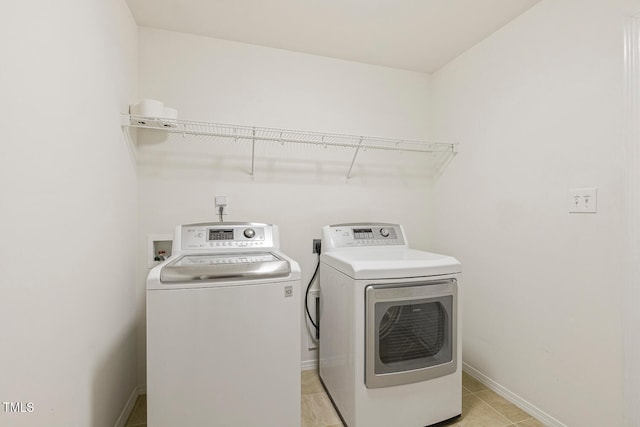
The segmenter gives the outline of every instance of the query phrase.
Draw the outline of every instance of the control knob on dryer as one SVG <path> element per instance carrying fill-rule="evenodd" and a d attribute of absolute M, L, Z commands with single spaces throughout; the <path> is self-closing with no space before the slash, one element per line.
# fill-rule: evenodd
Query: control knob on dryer
<path fill-rule="evenodd" d="M 244 233 L 243 233 L 246 238 L 253 238 L 255 235 L 255 230 L 251 228 L 248 228 L 244 230 Z"/>
<path fill-rule="evenodd" d="M 380 230 L 380 234 L 384 237 L 389 237 L 390 233 L 388 229 L 386 228 L 381 228 Z"/>

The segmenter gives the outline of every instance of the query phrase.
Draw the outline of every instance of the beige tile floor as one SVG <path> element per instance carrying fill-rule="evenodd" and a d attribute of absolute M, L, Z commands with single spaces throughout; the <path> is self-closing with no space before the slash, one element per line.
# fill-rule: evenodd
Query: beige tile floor
<path fill-rule="evenodd" d="M 133 410 L 126 423 L 125 427 L 147 427 L 147 395 L 140 395 L 137 400 Z"/>
<path fill-rule="evenodd" d="M 467 374 L 463 373 L 462 417 L 445 425 L 447 426 L 478 427 L 544 427 L 544 425 L 516 406 L 506 400 Z M 304 371 L 301 378 L 302 384 L 301 410 L 302 414 L 302 427 L 343 427 L 342 423 L 326 393 L 320 381 L 316 371 Z M 125 427 L 146 427 L 146 395 L 142 395 L 138 399 L 130 417 Z"/>

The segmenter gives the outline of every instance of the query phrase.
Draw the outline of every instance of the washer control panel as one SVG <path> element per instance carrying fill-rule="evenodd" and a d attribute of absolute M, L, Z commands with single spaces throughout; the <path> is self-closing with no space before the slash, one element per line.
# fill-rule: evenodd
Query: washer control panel
<path fill-rule="evenodd" d="M 186 250 L 211 249 L 258 248 L 274 248 L 275 243 L 274 236 L 274 226 L 269 224 L 243 223 L 206 223 L 204 224 L 197 224 L 183 225 L 180 230 L 181 238 L 181 249 Z"/>
<path fill-rule="evenodd" d="M 404 245 L 406 244 L 401 226 L 397 224 L 375 223 L 369 223 L 359 224 L 356 223 L 352 224 L 343 224 L 327 226 L 324 231 L 323 238 L 328 241 L 329 245 L 334 248 L 345 247 Z"/>

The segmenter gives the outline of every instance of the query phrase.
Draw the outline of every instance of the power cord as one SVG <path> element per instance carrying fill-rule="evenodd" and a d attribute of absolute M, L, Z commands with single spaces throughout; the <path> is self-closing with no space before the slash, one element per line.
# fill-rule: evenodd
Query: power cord
<path fill-rule="evenodd" d="M 311 316 L 308 305 L 308 298 L 311 287 L 318 273 L 320 264 L 320 249 L 319 245 L 315 248 L 317 249 L 318 257 L 317 264 L 314 272 L 307 286 L 305 294 L 305 308 L 307 316 L 311 323 L 314 327 L 316 331 L 316 339 L 319 339 L 319 324 L 314 321 Z M 316 318 L 318 317 L 319 313 L 316 312 Z"/>

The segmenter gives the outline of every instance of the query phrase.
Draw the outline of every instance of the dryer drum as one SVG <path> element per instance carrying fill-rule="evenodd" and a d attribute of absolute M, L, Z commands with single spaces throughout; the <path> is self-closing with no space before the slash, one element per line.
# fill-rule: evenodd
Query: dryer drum
<path fill-rule="evenodd" d="M 388 309 L 381 318 L 378 337 L 380 359 L 385 364 L 435 356 L 445 346 L 445 323 L 446 315 L 442 305 L 436 302 L 411 305 L 395 306 Z"/>

